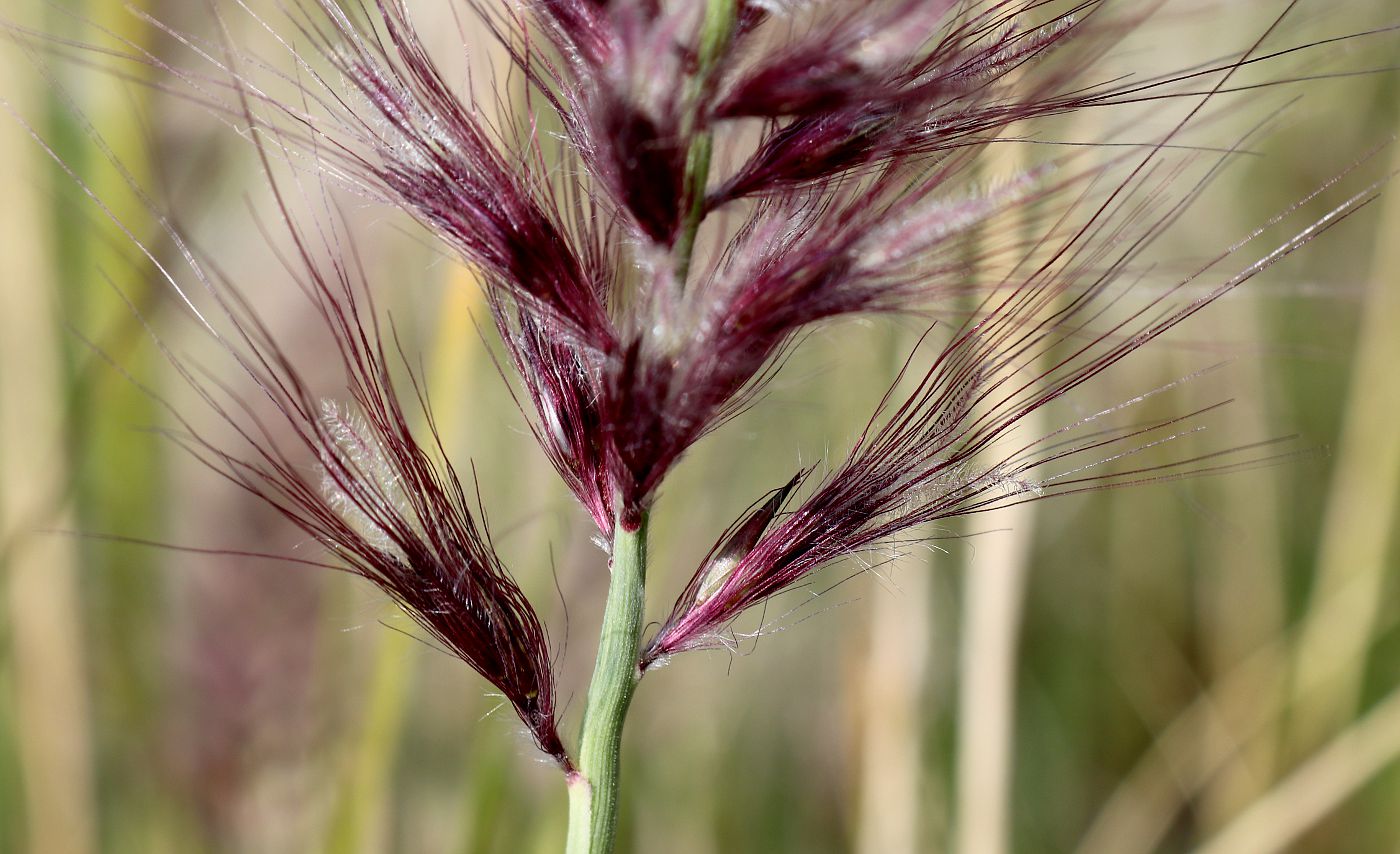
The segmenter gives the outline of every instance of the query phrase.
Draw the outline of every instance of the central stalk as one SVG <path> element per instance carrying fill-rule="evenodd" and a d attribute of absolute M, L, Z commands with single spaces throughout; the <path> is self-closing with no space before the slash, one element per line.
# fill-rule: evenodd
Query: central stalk
<path fill-rule="evenodd" d="M 681 228 L 676 246 L 676 279 L 680 288 L 684 290 L 689 275 L 697 234 L 706 212 L 706 193 L 714 145 L 713 132 L 708 125 L 708 118 L 699 115 L 714 82 L 714 73 L 732 38 L 737 20 L 737 0 L 709 0 L 705 10 L 698 47 L 696 73 L 691 79 L 689 96 L 690 110 L 681 135 L 691 140 L 686 160 L 683 184 L 684 193 Z"/>
<path fill-rule="evenodd" d="M 620 519 L 616 524 L 612 546 L 611 580 L 604 612 L 594 673 L 589 687 L 582 727 L 578 768 L 568 776 L 571 807 L 566 854 L 609 854 L 613 849 L 618 815 L 620 748 L 625 717 L 639 679 L 638 658 L 643 625 L 647 532 L 647 518 L 644 513 L 636 527 L 629 531 Z"/>
<path fill-rule="evenodd" d="M 643 625 L 648 517 L 644 511 L 630 529 L 621 514 L 615 523 L 610 561 L 611 578 L 593 676 L 590 682 L 581 733 L 578 765 L 567 776 L 570 809 L 566 854 L 612 854 L 618 822 L 621 740 L 627 712 L 641 675 L 638 664 Z M 691 140 L 684 173 L 685 202 L 681 232 L 675 250 L 677 282 L 683 290 L 688 277 L 699 226 L 706 216 L 705 195 L 713 146 L 712 132 L 699 112 L 713 83 L 716 67 L 732 39 L 737 20 L 738 0 L 708 0 L 699 36 L 696 73 L 690 82 L 692 109 L 681 134 Z"/>

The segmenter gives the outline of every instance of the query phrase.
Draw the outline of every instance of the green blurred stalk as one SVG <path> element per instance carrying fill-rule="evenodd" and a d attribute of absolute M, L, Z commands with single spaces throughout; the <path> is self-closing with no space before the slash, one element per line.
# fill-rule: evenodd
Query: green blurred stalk
<path fill-rule="evenodd" d="M 159 365 L 127 300 L 150 321 L 156 311 L 154 277 L 125 233 L 98 211 L 59 168 L 32 170 L 52 182 L 53 202 L 43 222 L 50 231 L 54 278 L 46 290 L 38 281 L 23 284 L 55 296 L 61 320 L 94 341 L 121 370 L 113 370 L 76 335 L 54 334 L 64 373 L 52 386 L 64 402 L 63 425 L 53 433 L 65 442 L 64 455 L 55 470 L 64 471 L 72 521 L 34 520 L 34 525 L 159 538 L 165 516 L 163 462 L 168 447 L 140 433 L 136 427 L 160 421 L 155 403 L 122 374 L 155 377 Z M 88 775 L 100 782 L 111 780 L 110 771 L 150 757 L 163 738 L 156 714 L 163 668 L 150 654 L 164 628 L 159 572 L 166 558 L 150 550 L 119 549 L 93 539 L 75 546 L 83 580 L 56 623 L 88 626 L 101 643 L 76 651 L 85 661 L 73 662 L 91 681 L 95 703 L 55 714 L 92 718 L 72 726 L 95 734 L 90 744 L 82 735 L 65 736 L 87 751 Z M 156 152 L 145 132 L 152 105 L 151 93 L 143 85 L 46 57 L 64 94 L 53 90 L 43 107 L 41 132 L 68 167 L 106 205 L 107 213 L 159 252 L 147 206 L 130 189 L 126 175 L 140 187 L 151 187 Z M 97 787 L 92 805 L 104 848 L 122 852 L 133 840 L 151 837 L 165 818 L 160 806 L 162 780 L 155 775 Z M 110 44 L 118 38 L 137 51 L 150 41 L 150 30 L 131 9 L 150 9 L 150 0 L 127 5 L 86 0 L 59 10 L 55 4 L 31 3 L 32 16 L 57 37 Z M 133 65 L 122 70 L 140 80 L 151 72 Z M 111 280 L 122 290 L 122 298 L 113 293 Z M 102 136 L 92 139 L 87 122 Z"/>
<path fill-rule="evenodd" d="M 12 667 L 20 782 L 23 789 L 27 845 L 14 838 L 16 849 L 41 854 L 85 854 L 94 850 L 97 827 L 93 789 L 90 702 L 86 679 L 77 550 L 69 537 L 33 533 L 36 525 L 69 527 L 73 522 L 66 501 L 55 515 L 53 502 L 65 493 L 69 472 L 61 444 L 64 383 L 60 361 L 59 327 L 49 296 L 52 270 L 48 269 L 39 200 L 28 182 L 14 181 L 7 203 L 0 207 L 0 230 L 11 242 L 6 253 L 6 284 L 0 288 L 0 390 L 6 397 L 0 409 L 0 533 Z M 30 175 L 43 173 L 42 167 L 12 127 L 0 139 L 0 158 Z M 24 100 L 11 59 L 0 66 L 0 88 L 9 99 Z"/>
<path fill-rule="evenodd" d="M 403 632 L 385 631 L 380 638 L 370 679 L 363 727 L 359 733 L 349 771 L 344 775 L 325 848 L 326 854 L 364 854 L 383 848 L 382 824 L 397 752 L 400 743 L 411 672 L 413 638 Z"/>
<path fill-rule="evenodd" d="M 1199 488 L 1219 501 L 1230 529 L 1196 535 L 1205 554 L 1194 580 L 1204 638 L 1202 648 L 1211 686 L 1224 686 L 1224 676 L 1286 632 L 1288 582 L 1279 496 L 1285 494 L 1283 469 L 1267 467 L 1252 474 L 1204 480 Z M 1286 700 L 1287 656 L 1275 655 L 1263 659 L 1256 679 L 1243 691 L 1212 690 L 1219 724 L 1201 738 L 1202 765 L 1211 757 L 1227 757 L 1192 808 L 1202 828 L 1215 828 L 1263 791 L 1277 772 L 1279 719 L 1275 712 Z M 1231 368 L 1230 377 L 1252 393 L 1231 404 L 1223 413 L 1230 436 L 1261 437 L 1272 435 L 1268 415 L 1272 404 L 1268 372 L 1258 359 L 1248 359 Z M 1263 294 L 1251 287 L 1235 302 L 1212 310 L 1221 336 L 1249 342 L 1267 341 Z M 1263 25 L 1259 10 L 1243 5 L 1220 9 L 1220 24 L 1202 35 L 1213 53 L 1228 53 L 1241 31 L 1252 31 Z M 1264 221 L 1274 210 L 1261 204 L 1247 173 L 1236 175 L 1224 211 L 1231 222 L 1250 224 Z"/>
<path fill-rule="evenodd" d="M 860 721 L 860 778 L 855 854 L 913 854 L 925 850 L 921 844 L 922 821 L 927 812 L 923 803 L 924 780 L 923 751 L 925 721 L 922 707 L 927 676 L 931 634 L 929 613 L 932 561 L 911 567 L 911 573 L 900 582 L 898 592 L 878 590 L 872 603 L 868 628 L 869 640 L 861 672 Z"/>
<path fill-rule="evenodd" d="M 1015 754 L 1016 679 L 1020 633 L 1037 512 L 1032 504 L 1026 504 L 999 512 L 998 525 L 1007 529 L 986 536 L 967 565 L 962 607 L 964 614 L 959 672 L 956 840 L 954 850 L 963 854 L 1003 854 L 1009 849 L 1012 820 L 1011 793 Z M 1027 418 L 1032 430 L 1041 419 Z"/>
<path fill-rule="evenodd" d="M 1400 337 L 1393 328 L 1400 315 L 1400 284 L 1393 275 L 1400 266 L 1400 241 L 1385 236 L 1400 234 L 1400 200 L 1392 193 L 1386 199 L 1371 269 L 1371 292 L 1361 316 L 1361 328 L 1321 534 L 1315 583 L 1294 661 L 1293 694 L 1296 703 L 1290 723 L 1290 745 L 1295 753 L 1302 753 L 1347 722 L 1358 710 L 1368 655 L 1387 574 L 1386 559 L 1400 495 L 1400 384 L 1395 380 L 1395 366 L 1400 363 Z M 1400 153 L 1396 153 L 1391 168 L 1400 170 Z"/>
<path fill-rule="evenodd" d="M 570 815 L 566 851 L 570 854 L 609 854 L 614 850 L 619 802 L 620 747 L 626 715 L 640 677 L 638 662 L 644 611 L 647 535 L 647 520 L 644 514 L 637 528 L 629 531 L 619 519 L 612 542 L 611 576 L 593 677 L 590 683 L 581 732 L 578 769 L 568 777 Z"/>
<path fill-rule="evenodd" d="M 1250 474 L 1211 479 L 1196 487 L 1217 500 L 1229 527 L 1196 535 L 1205 553 L 1195 580 L 1204 636 L 1203 649 L 1211 685 L 1223 686 L 1225 675 L 1285 632 L 1287 584 L 1280 509 L 1275 497 L 1285 493 L 1282 470 L 1268 467 Z M 1279 716 L 1274 712 L 1286 703 L 1288 668 L 1287 655 L 1273 655 L 1245 690 L 1213 690 L 1213 708 L 1219 724 L 1203 735 L 1199 755 L 1227 757 L 1193 808 L 1202 827 L 1215 828 L 1261 793 L 1277 773 Z M 1230 375 L 1254 393 L 1227 406 L 1225 428 L 1232 437 L 1270 436 L 1268 375 L 1254 359 L 1233 366 Z M 1234 315 L 1221 318 L 1220 335 L 1251 342 L 1266 340 L 1260 295 L 1250 291 L 1234 304 Z M 1242 211 L 1238 221 L 1256 221 L 1263 217 Z"/>

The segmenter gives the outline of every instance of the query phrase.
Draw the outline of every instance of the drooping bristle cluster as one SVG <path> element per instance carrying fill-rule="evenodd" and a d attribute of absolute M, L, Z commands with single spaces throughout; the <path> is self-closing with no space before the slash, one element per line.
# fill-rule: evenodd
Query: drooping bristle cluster
<path fill-rule="evenodd" d="M 314 259 L 300 234 L 294 231 L 297 265 L 288 269 L 308 300 L 310 312 L 334 346 L 344 376 L 343 397 L 320 396 L 257 315 L 240 300 L 235 289 L 192 261 L 191 267 L 233 332 L 228 335 L 196 314 L 271 407 L 271 414 L 222 386 L 212 387 L 171 356 L 179 373 L 242 440 L 241 450 L 214 440 L 175 413 L 188 432 L 171 436 L 209 467 L 274 508 L 336 556 L 344 567 L 377 585 L 449 651 L 489 681 L 515 709 L 539 748 L 567 768 L 571 763 L 557 731 L 552 660 L 547 633 L 525 595 L 494 551 L 476 502 L 443 454 L 417 378 L 410 385 L 427 424 L 428 443 L 416 437 L 391 371 L 382 332 L 362 296 L 359 267 L 350 261 Z M 307 455 L 320 464 L 308 467 Z"/>

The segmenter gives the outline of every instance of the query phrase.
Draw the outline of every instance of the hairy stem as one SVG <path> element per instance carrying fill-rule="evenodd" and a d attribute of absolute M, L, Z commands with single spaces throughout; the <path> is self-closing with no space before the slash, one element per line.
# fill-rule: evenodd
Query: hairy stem
<path fill-rule="evenodd" d="M 620 748 L 624 721 L 639 677 L 638 656 L 643 624 L 647 521 L 644 514 L 639 525 L 630 531 L 619 519 L 612 544 L 611 578 L 593 676 L 590 683 L 581 734 L 578 769 L 569 775 L 570 815 L 566 854 L 610 854 L 614 848 L 618 811 Z"/>

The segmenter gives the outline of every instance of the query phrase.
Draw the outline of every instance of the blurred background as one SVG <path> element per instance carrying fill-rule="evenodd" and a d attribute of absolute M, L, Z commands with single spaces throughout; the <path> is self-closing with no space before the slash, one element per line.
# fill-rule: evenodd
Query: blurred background
<path fill-rule="evenodd" d="M 826 595 L 781 598 L 768 613 L 782 629 L 731 654 L 687 654 L 644 680 L 629 721 L 621 851 L 708 854 L 748 852 L 1079 852 L 1083 854 L 1400 851 L 1400 567 L 1393 538 L 1400 482 L 1400 200 L 1395 191 L 1104 378 L 1083 408 L 1120 401 L 1225 358 L 1229 368 L 1149 408 L 1164 416 L 1225 394 L 1236 401 L 1212 422 L 1212 448 L 1294 433 L 1314 455 L 1251 473 L 1064 498 L 949 527 L 933 545 L 871 575 L 838 566 L 817 583 Z M 200 548 L 302 553 L 300 534 L 151 431 L 173 421 L 137 384 L 147 386 L 200 424 L 210 420 L 151 344 L 146 323 L 183 359 L 238 382 L 145 257 L 31 138 L 27 123 L 159 261 L 179 271 L 178 255 L 102 148 L 247 294 L 311 374 L 319 352 L 295 333 L 307 315 L 256 223 L 279 229 L 251 146 L 153 69 L 57 56 L 11 37 L 0 52 L 0 281 L 0 852 L 36 854 L 203 852 L 558 852 L 565 824 L 565 788 L 474 673 L 430 645 L 377 591 L 351 577 L 265 561 L 119 542 L 119 537 Z M 379 304 L 421 359 L 449 450 L 463 471 L 474 462 L 497 541 L 560 647 L 566 734 L 575 735 L 607 573 L 590 528 L 536 448 L 497 371 L 474 278 L 400 215 L 349 198 L 343 205 Z M 656 513 L 648 615 L 659 620 L 714 537 L 758 495 L 784 481 L 797 464 L 846 449 L 921 329 L 918 320 L 838 324 L 807 341 L 760 405 L 697 449 L 667 485 Z M 1245 93 L 1223 102 L 1193 142 L 1228 143 L 1276 109 L 1287 109 L 1153 253 L 1163 263 L 1142 287 L 1162 287 L 1388 141 L 1400 125 L 1400 76 L 1378 72 Z M 1102 75 L 1186 67 L 1247 45 L 1283 6 L 1282 2 L 1171 2 L 1109 56 Z M 7 0 L 0 18 L 63 39 L 112 45 L 115 38 L 192 69 L 197 58 L 115 0 Z M 1400 23 L 1397 0 L 1306 1 L 1268 45 L 1279 47 Z M 1280 60 L 1250 79 L 1332 74 L 1394 65 L 1398 40 L 1383 35 Z M 1146 112 L 1083 116 L 1043 130 L 1046 139 L 1083 140 L 1153 127 Z M 447 58 L 463 54 L 453 1 L 409 4 Z M 216 32 L 202 4 L 138 0 L 131 7 L 205 38 Z M 981 169 L 993 181 L 1044 153 L 1013 144 L 994 149 Z M 278 49 L 248 15 L 228 15 L 235 40 L 275 58 Z M 503 67 L 482 33 L 467 31 L 474 68 Z M 1373 154 L 1372 175 L 1400 168 L 1393 146 Z M 1224 265 L 1222 277 L 1275 245 L 1266 240 Z"/>

